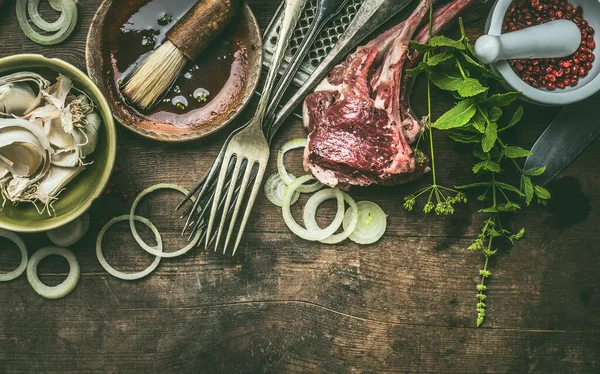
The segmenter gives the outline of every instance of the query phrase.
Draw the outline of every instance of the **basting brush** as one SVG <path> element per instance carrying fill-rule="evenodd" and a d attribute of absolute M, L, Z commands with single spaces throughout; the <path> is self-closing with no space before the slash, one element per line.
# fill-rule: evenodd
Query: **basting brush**
<path fill-rule="evenodd" d="M 182 71 L 187 62 L 196 60 L 214 38 L 219 35 L 237 13 L 241 5 L 241 0 L 199 0 L 173 27 L 166 35 L 167 39 L 161 46 L 150 54 L 136 69 L 123 87 L 123 94 L 134 104 L 142 109 L 149 109 L 171 85 Z"/>

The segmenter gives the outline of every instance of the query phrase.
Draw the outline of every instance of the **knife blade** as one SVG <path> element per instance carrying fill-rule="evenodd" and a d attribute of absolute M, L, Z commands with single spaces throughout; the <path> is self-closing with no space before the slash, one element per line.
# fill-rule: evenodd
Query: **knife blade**
<path fill-rule="evenodd" d="M 596 95 L 590 98 L 574 104 L 569 105 L 562 109 L 550 125 L 536 142 L 531 150 L 533 154 L 527 158 L 524 167 L 524 173 L 530 172 L 545 166 L 546 170 L 544 174 L 536 178 L 536 183 L 543 186 L 549 182 L 574 160 L 596 137 L 600 132 L 600 118 L 597 113 L 600 107 L 600 95 Z"/>

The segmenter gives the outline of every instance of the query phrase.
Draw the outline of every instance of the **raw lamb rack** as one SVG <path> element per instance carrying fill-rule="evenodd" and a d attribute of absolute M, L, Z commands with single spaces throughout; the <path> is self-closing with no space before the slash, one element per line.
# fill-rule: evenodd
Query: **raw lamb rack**
<path fill-rule="evenodd" d="M 304 168 L 324 184 L 348 189 L 351 185 L 381 184 L 386 185 L 406 183 L 418 178 L 429 170 L 427 157 L 413 150 L 410 146 L 422 129 L 422 124 L 410 109 L 408 97 L 410 87 L 404 90 L 402 86 L 412 86 L 406 77 L 405 70 L 419 57 L 414 53 L 409 57 L 409 42 L 429 11 L 430 0 L 421 0 L 407 20 L 384 33 L 366 45 L 359 48 L 343 62 L 334 68 L 329 75 L 304 102 L 303 119 L 309 131 L 308 142 L 304 155 Z M 436 12 L 434 31 L 438 32 L 465 7 L 475 0 L 456 0 Z M 424 38 L 428 36 L 425 27 Z"/>

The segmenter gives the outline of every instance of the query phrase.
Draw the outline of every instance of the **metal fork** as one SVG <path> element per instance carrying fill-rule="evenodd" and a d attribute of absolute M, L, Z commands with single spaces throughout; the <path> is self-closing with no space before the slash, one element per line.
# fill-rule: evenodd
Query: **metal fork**
<path fill-rule="evenodd" d="M 320 66 L 316 69 L 307 82 L 288 102 L 278 113 L 274 120 L 267 118 L 264 125 L 270 143 L 275 133 L 304 97 L 327 73 L 337 62 L 364 38 L 387 20 L 404 8 L 412 0 L 366 0 L 361 7 L 355 18 L 349 27 Z M 225 197 L 221 197 L 221 201 L 215 205 L 214 195 L 217 174 L 221 168 L 227 147 L 231 139 L 248 125 L 244 125 L 232 132 L 225 142 L 213 165 L 205 177 L 201 179 L 179 205 L 178 210 L 199 191 L 195 204 L 191 204 L 181 217 L 189 215 L 183 231 L 185 231 L 191 226 L 190 241 L 202 224 L 208 207 L 217 205 L 220 212 L 225 202 Z M 287 88 L 292 79 L 295 72 L 305 56 L 302 56 L 303 46 L 300 46 L 298 51 L 289 64 L 298 66 L 288 66 L 285 74 L 281 77 L 279 92 L 283 87 Z M 208 236 L 205 229 L 200 241 L 214 241 L 216 234 Z M 197 213 L 200 202 L 208 197 L 206 204 L 200 215 Z M 269 107 L 269 113 L 278 106 L 276 102 L 272 102 Z M 250 183 L 254 182 L 256 175 L 256 170 L 250 175 Z M 233 213 L 233 205 L 227 212 L 229 218 Z M 231 163 L 228 168 L 230 174 L 233 169 L 235 163 Z M 329 11 L 323 12 L 322 16 L 331 11 L 332 5 L 328 3 Z M 238 196 L 239 185 L 233 195 Z M 319 0 L 319 2 L 326 1 L 330 2 L 333 0 Z M 311 26 L 318 27 L 314 21 Z M 277 100 L 282 96 L 274 95 Z M 239 197 L 234 198 L 236 205 Z"/>
<path fill-rule="evenodd" d="M 284 14 L 280 36 L 274 56 L 272 65 L 267 76 L 257 111 L 246 127 L 231 138 L 225 152 L 219 174 L 210 215 L 206 232 L 205 247 L 208 247 L 216 221 L 217 212 L 220 204 L 214 202 L 220 202 L 226 182 L 230 180 L 215 241 L 215 251 L 217 248 L 227 220 L 234 193 L 238 184 L 243 162 L 246 164 L 244 168 L 239 191 L 236 197 L 235 207 L 231 216 L 224 245 L 224 253 L 226 252 L 250 179 L 252 171 L 256 169 L 256 176 L 253 181 L 251 190 L 233 249 L 234 255 L 238 247 L 262 181 L 270 155 L 269 145 L 263 132 L 263 124 L 277 73 L 281 64 L 284 54 L 297 22 L 307 0 L 286 0 Z M 232 172 L 228 173 L 230 162 L 235 159 L 235 165 Z"/>
<path fill-rule="evenodd" d="M 272 95 L 273 100 L 269 105 L 265 122 L 264 120 L 263 127 L 266 133 L 275 118 L 275 112 L 282 108 L 279 104 L 286 90 L 296 74 L 314 41 L 327 23 L 342 10 L 349 0 L 317 0 L 314 18 L 307 33 L 297 51 L 291 59 L 281 76 L 276 92 Z M 196 212 L 201 200 L 205 198 L 210 191 L 214 189 L 214 179 L 216 178 L 217 166 L 221 164 L 225 154 L 225 149 L 232 138 L 244 128 L 247 124 L 233 131 L 227 139 L 213 166 L 207 175 L 199 181 L 178 206 L 177 211 L 186 203 L 199 191 L 197 202 L 186 209 L 182 216 L 189 216 L 182 232 L 185 232 L 191 223 L 196 219 L 197 221 L 192 230 L 190 237 L 194 237 L 196 231 L 199 227 L 201 221 L 191 213 Z M 262 97 L 261 93 L 256 90 L 255 95 Z M 209 197 L 208 205 L 212 203 L 212 197 Z M 301 116 L 296 115 L 297 119 L 302 119 Z"/>

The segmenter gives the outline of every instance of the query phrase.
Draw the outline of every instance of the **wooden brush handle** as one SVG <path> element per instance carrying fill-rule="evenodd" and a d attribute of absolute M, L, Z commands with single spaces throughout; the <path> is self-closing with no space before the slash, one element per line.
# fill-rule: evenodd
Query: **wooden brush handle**
<path fill-rule="evenodd" d="M 195 60 L 205 49 L 214 38 L 223 31 L 223 30 L 237 13 L 243 0 L 199 0 L 176 24 L 167 34 L 167 38 L 191 61 Z"/>

